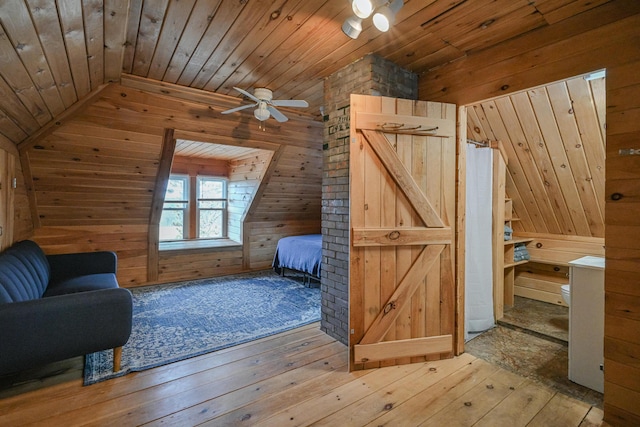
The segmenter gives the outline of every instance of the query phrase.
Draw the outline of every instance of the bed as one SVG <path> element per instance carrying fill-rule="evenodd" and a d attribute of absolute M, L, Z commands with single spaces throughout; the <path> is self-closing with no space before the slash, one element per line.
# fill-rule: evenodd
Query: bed
<path fill-rule="evenodd" d="M 322 251 L 322 234 L 312 234 L 306 235 L 293 236 L 281 238 L 278 242 L 272 265 L 275 272 L 284 276 L 286 269 L 293 270 L 304 274 L 304 281 L 307 286 L 311 286 L 311 279 L 320 280 Z"/>

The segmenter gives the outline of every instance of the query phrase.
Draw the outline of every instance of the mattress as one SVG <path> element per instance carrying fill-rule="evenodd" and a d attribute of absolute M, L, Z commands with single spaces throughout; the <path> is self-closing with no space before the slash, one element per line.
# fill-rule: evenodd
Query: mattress
<path fill-rule="evenodd" d="M 322 234 L 312 234 L 310 235 L 303 235 L 281 238 L 278 242 L 272 265 L 276 272 L 280 273 L 282 268 L 286 268 L 303 272 L 319 278 L 321 270 L 322 246 Z"/>

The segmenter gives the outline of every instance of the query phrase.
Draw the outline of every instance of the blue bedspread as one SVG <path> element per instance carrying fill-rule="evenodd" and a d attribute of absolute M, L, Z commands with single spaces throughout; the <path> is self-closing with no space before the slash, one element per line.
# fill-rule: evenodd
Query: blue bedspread
<path fill-rule="evenodd" d="M 322 250 L 322 234 L 314 234 L 312 235 L 305 235 L 286 237 L 279 240 L 272 265 L 276 272 L 280 273 L 282 267 L 307 273 L 320 278 Z"/>

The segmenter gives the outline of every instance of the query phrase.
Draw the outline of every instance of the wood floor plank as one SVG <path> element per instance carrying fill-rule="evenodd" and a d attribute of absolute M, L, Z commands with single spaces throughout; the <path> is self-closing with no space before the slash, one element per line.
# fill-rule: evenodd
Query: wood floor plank
<path fill-rule="evenodd" d="M 554 395 L 554 392 L 547 388 L 534 383 L 528 380 L 520 386 L 512 393 L 480 419 L 480 421 L 473 426 L 482 427 L 509 427 L 526 426 L 533 418 L 551 399 Z"/>
<path fill-rule="evenodd" d="M 394 426 L 443 425 L 479 426 L 524 425 L 529 418 L 531 426 L 561 425 L 586 427 L 605 426 L 602 410 L 565 396 L 468 354 L 452 359 L 347 373 L 348 349 L 319 330 L 317 323 L 302 328 L 187 360 L 84 387 L 80 377 L 35 389 L 35 381 L 22 393 L 0 399 L 0 425 L 66 425 L 128 425 L 219 426 L 287 425 Z M 60 377 L 71 375 L 66 368 Z"/>
<path fill-rule="evenodd" d="M 468 354 L 464 354 L 452 360 L 422 363 L 423 367 L 411 375 L 389 384 L 372 394 L 312 424 L 316 426 L 357 425 L 365 425 L 403 403 L 417 393 L 426 389 L 465 366 L 473 362 L 474 357 Z"/>
<path fill-rule="evenodd" d="M 446 407 L 434 416 L 428 419 L 420 425 L 425 427 L 430 426 L 439 427 L 445 425 L 449 427 L 457 426 L 464 427 L 473 425 L 488 412 L 508 396 L 518 387 L 526 381 L 525 379 L 505 370 L 501 369 L 491 375 L 482 382 L 452 402 Z"/>
<path fill-rule="evenodd" d="M 335 373 L 341 373 L 333 376 L 337 378 L 349 379 L 343 374 L 347 372 L 347 359 L 345 351 L 341 351 L 333 356 L 319 360 L 303 366 L 297 367 L 280 375 L 257 382 L 195 405 L 183 410 L 153 421 L 145 425 L 153 426 L 168 425 L 182 426 L 189 425 L 198 425 L 216 418 L 216 423 L 229 426 L 232 422 L 218 421 L 218 417 L 226 416 L 231 420 L 241 412 L 240 418 L 254 417 L 246 411 L 245 406 L 258 401 L 273 397 L 273 395 L 286 393 L 292 388 L 304 385 L 305 388 L 309 388 L 311 382 L 325 378 Z M 294 396 L 300 395 L 299 390 Z M 270 407 L 274 406 L 273 402 Z"/>
<path fill-rule="evenodd" d="M 280 351 L 275 351 L 252 360 L 246 359 L 217 368 L 162 384 L 133 395 L 125 395 L 104 404 L 97 404 L 74 411 L 64 413 L 59 417 L 51 418 L 44 420 L 51 425 L 64 425 L 71 421 L 89 425 L 101 426 L 109 422 L 118 425 L 139 425 L 190 407 L 206 399 L 210 399 L 228 392 L 283 373 L 297 366 L 302 366 L 317 360 L 329 357 L 345 350 L 342 345 L 333 342 L 322 346 L 309 346 L 304 353 L 300 353 L 300 348 L 292 355 L 286 353 L 295 349 L 285 347 Z"/>
<path fill-rule="evenodd" d="M 475 359 L 474 361 L 429 388 L 418 393 L 401 405 L 396 406 L 393 410 L 367 424 L 368 427 L 383 426 L 399 426 L 414 427 L 437 413 L 453 401 L 500 369 L 480 359 Z"/>
<path fill-rule="evenodd" d="M 528 425 L 531 427 L 546 427 L 551 425 L 572 426 L 579 426 L 590 410 L 590 405 L 570 398 L 558 392 L 550 401 L 532 420 Z"/>
<path fill-rule="evenodd" d="M 211 355 L 195 358 L 124 376 L 78 389 L 78 383 L 69 383 L 42 392 L 42 404 L 34 408 L 30 405 L 31 399 L 30 395 L 17 396 L 7 402 L 14 410 L 2 418 L 11 425 L 21 425 L 38 420 L 61 416 L 75 410 L 91 410 L 108 402 L 127 401 L 129 396 L 154 392 L 170 385 L 175 386 L 174 381 L 181 381 L 177 384 L 186 384 L 200 376 L 227 376 L 233 373 L 235 369 L 241 369 L 255 365 L 253 358 L 266 355 L 272 360 L 285 353 L 287 348 L 292 349 L 292 355 L 300 348 L 313 348 L 312 341 L 318 345 L 325 345 L 336 341 L 313 328 L 306 333 L 291 335 L 287 334 L 271 337 L 276 345 L 269 341 L 264 343 L 269 350 L 262 352 L 260 344 L 249 345 L 214 353 L 218 356 L 211 360 Z"/>
<path fill-rule="evenodd" d="M 253 403 L 202 424 L 204 426 L 233 426 L 252 425 L 268 418 L 281 407 L 295 405 L 301 402 L 312 400 L 316 396 L 320 396 L 346 384 L 357 380 L 368 373 L 367 371 L 356 371 L 348 374 L 346 367 L 344 371 L 336 371 L 324 375 L 320 375 L 307 382 L 299 383 L 295 381 L 291 384 L 293 387 L 277 393 L 267 396 Z"/>
<path fill-rule="evenodd" d="M 264 421 L 255 424 L 261 426 L 272 426 L 276 427 L 289 426 L 307 426 L 339 410 L 343 407 L 379 390 L 387 384 L 413 374 L 421 368 L 423 364 L 411 364 L 370 370 L 363 377 L 335 389 L 325 395 L 319 396 L 283 410 Z"/>

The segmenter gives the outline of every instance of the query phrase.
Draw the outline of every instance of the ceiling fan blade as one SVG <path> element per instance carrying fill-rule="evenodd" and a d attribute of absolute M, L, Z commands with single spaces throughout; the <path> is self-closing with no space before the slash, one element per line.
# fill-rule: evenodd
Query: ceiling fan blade
<path fill-rule="evenodd" d="M 234 87 L 234 90 L 235 89 L 247 97 L 259 103 L 260 101 L 260 99 L 259 99 L 252 94 L 244 90 L 237 87 Z"/>
<path fill-rule="evenodd" d="M 266 107 L 268 110 L 274 118 L 275 119 L 279 122 L 284 122 L 288 121 L 288 118 L 274 107 L 270 105 Z"/>
<path fill-rule="evenodd" d="M 224 111 L 221 112 L 221 114 L 228 114 L 242 110 L 256 106 L 258 104 L 248 104 Z"/>
<path fill-rule="evenodd" d="M 275 106 L 288 107 L 305 107 L 305 108 L 309 106 L 308 102 L 304 100 L 274 100 L 270 103 Z"/>

